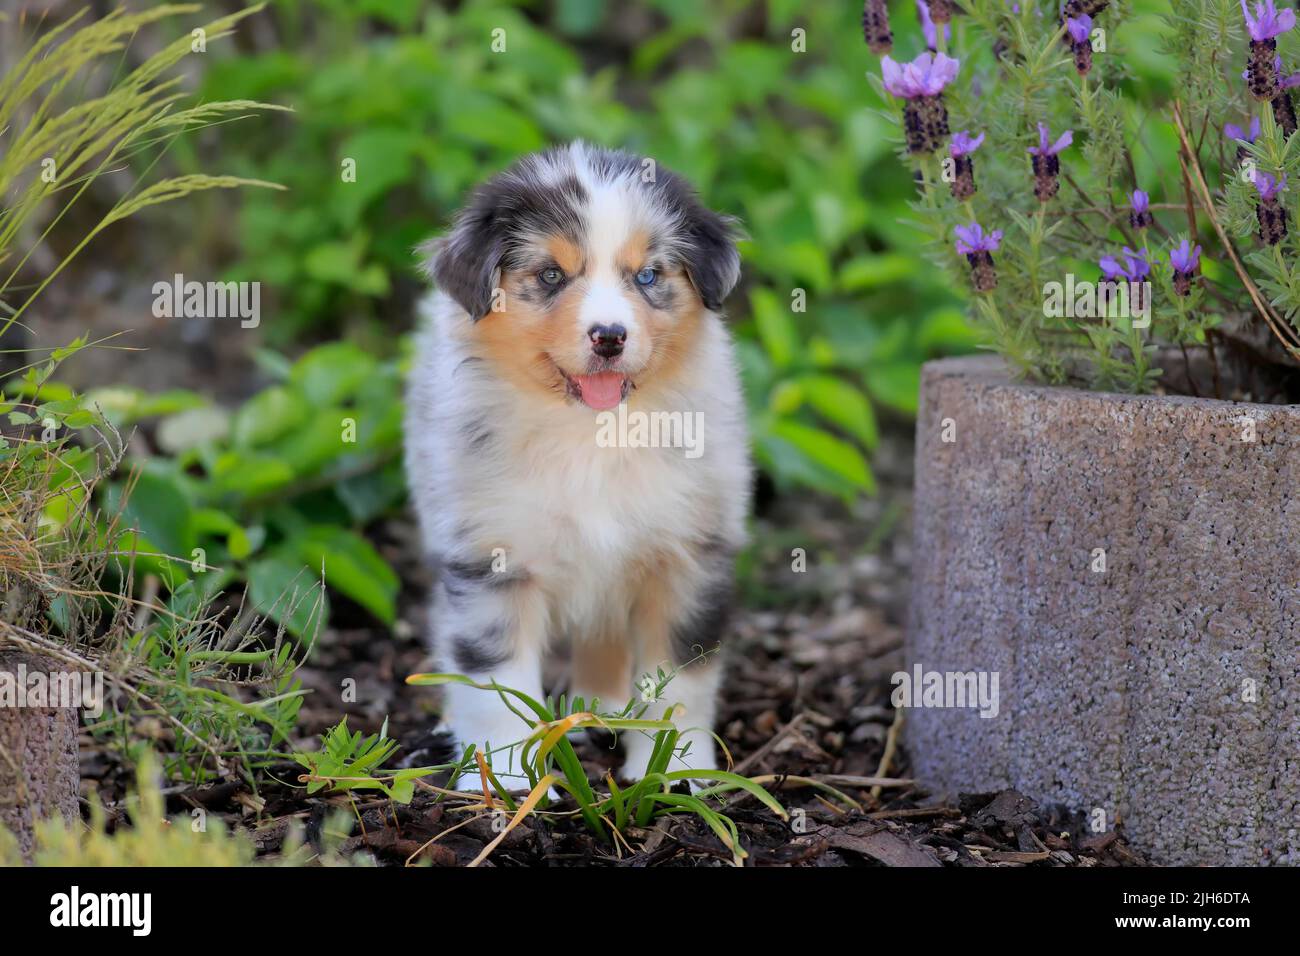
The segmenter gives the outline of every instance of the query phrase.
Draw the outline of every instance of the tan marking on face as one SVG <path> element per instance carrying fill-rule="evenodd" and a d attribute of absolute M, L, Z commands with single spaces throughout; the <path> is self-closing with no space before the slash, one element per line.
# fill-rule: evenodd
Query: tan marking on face
<path fill-rule="evenodd" d="M 566 354 L 573 344 L 567 340 L 580 302 L 573 288 L 563 290 L 547 309 L 528 301 L 519 291 L 538 280 L 531 274 L 509 273 L 502 276 L 505 308 L 499 312 L 490 312 L 468 332 L 478 354 L 489 362 L 494 372 L 522 391 L 541 399 L 564 401 L 565 383 L 556 370 L 552 356 Z"/>
<path fill-rule="evenodd" d="M 615 257 L 616 266 L 627 273 L 634 275 L 646 264 L 646 258 L 649 252 L 649 236 L 643 230 L 636 230 L 620 248 Z"/>
<path fill-rule="evenodd" d="M 697 345 L 705 311 L 702 302 L 683 272 L 679 270 L 661 272 L 658 282 L 671 284 L 674 296 L 672 309 L 656 310 L 638 294 L 634 307 L 643 333 L 650 337 L 653 351 L 644 373 L 637 377 L 638 392 L 642 400 L 653 402 L 658 391 L 671 389 L 679 381 L 686 358 Z"/>
<path fill-rule="evenodd" d="M 582 250 L 568 239 L 560 236 L 552 236 L 545 242 L 545 247 L 556 263 L 564 272 L 570 278 L 577 276 L 583 271 L 584 261 Z"/>
<path fill-rule="evenodd" d="M 574 280 L 547 305 L 527 300 L 535 297 L 537 278 L 533 273 L 506 272 L 502 277 L 505 309 L 489 313 L 464 332 L 496 374 L 535 399 L 566 403 L 565 379 L 555 370 L 557 364 L 571 375 L 583 373 L 590 356 L 590 344 L 582 333 L 580 318 L 586 282 Z M 648 342 L 650 357 L 643 367 L 629 374 L 636 386 L 629 399 L 635 404 L 658 406 L 662 394 L 670 392 L 680 381 L 685 361 L 698 341 L 705 309 L 694 287 L 680 267 L 663 270 L 657 280 L 673 289 L 673 304 L 669 310 L 654 309 L 629 279 L 624 295 L 635 315 L 635 334 Z M 586 268 L 581 249 L 564 237 L 550 236 L 543 246 L 571 279 Z M 649 248 L 647 235 L 639 230 L 616 254 L 617 267 L 633 273 L 642 267 Z"/>

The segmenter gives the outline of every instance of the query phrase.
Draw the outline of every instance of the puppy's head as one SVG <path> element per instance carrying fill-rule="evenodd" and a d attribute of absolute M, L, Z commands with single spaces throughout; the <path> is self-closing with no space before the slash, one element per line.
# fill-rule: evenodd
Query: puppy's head
<path fill-rule="evenodd" d="M 439 287 L 465 309 L 482 352 L 500 374 L 519 387 L 597 409 L 613 408 L 633 390 L 669 381 L 691 348 L 705 312 L 718 310 L 739 277 L 739 261 L 730 220 L 706 209 L 683 179 L 636 155 L 576 144 L 529 156 L 483 185 L 457 217 L 449 235 L 432 243 L 431 274 Z"/>

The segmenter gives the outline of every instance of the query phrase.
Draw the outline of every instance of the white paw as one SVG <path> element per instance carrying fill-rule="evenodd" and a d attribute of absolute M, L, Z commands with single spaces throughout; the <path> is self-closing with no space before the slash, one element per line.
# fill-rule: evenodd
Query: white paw
<path fill-rule="evenodd" d="M 458 744 L 457 755 L 462 754 L 471 743 L 483 753 L 488 765 L 503 787 L 509 790 L 527 789 L 529 784 L 522 765 L 522 742 L 531 732 L 529 727 L 513 715 L 505 715 L 509 718 L 486 722 L 478 721 L 465 724 L 450 723 L 452 734 Z M 473 761 L 460 776 L 454 788 L 464 791 L 479 792 L 483 789 L 477 761 Z"/>

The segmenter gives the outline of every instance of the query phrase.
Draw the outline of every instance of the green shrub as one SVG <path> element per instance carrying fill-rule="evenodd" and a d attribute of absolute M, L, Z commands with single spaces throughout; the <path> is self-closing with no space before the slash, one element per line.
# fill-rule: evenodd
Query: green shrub
<path fill-rule="evenodd" d="M 240 213 L 241 258 L 228 277 L 263 281 L 280 296 L 280 307 L 263 331 L 281 345 L 336 334 L 340 328 L 376 347 L 390 339 L 393 321 L 409 321 L 418 284 L 412 247 L 444 225 L 474 185 L 524 152 L 578 137 L 647 154 L 693 179 L 710 205 L 740 217 L 751 238 L 742 245 L 746 278 L 728 305 L 738 327 L 757 455 L 783 486 L 804 485 L 847 497 L 874 487 L 867 459 L 875 441 L 877 408 L 908 416 L 914 411 L 920 361 L 933 354 L 970 348 L 975 343 L 951 292 L 933 282 L 916 236 L 903 225 L 909 180 L 888 149 L 889 121 L 871 108 L 878 102 L 862 77 L 866 60 L 851 16 L 832 4 L 739 2 L 721 6 L 669 1 L 652 5 L 660 27 L 629 45 L 625 66 L 589 67 L 594 50 L 622 42 L 611 37 L 623 5 L 599 0 L 579 5 L 505 4 L 471 0 L 452 11 L 421 4 L 302 3 L 271 8 L 283 45 L 274 51 L 214 60 L 203 87 L 210 97 L 271 97 L 293 103 L 297 112 L 273 130 L 240 130 L 244 171 L 285 182 L 291 189 L 280 196 L 247 196 Z M 763 7 L 766 26 L 761 36 L 739 26 Z M 505 51 L 493 52 L 493 30 L 505 30 Z M 343 176 L 348 159 L 356 161 L 354 183 Z"/>
<path fill-rule="evenodd" d="M 94 403 L 51 381 L 61 363 L 97 343 L 83 337 L 64 347 L 40 351 L 3 386 L 0 408 L 0 649 L 13 647 L 57 661 L 64 668 L 101 674 L 107 687 L 104 712 L 90 723 L 92 731 L 136 755 L 147 741 L 175 740 L 166 758 L 169 771 L 195 779 L 232 767 L 248 772 L 257 755 L 287 739 L 303 693 L 292 673 L 300 652 L 246 617 L 232 625 L 209 613 L 209 593 L 160 606 L 146 584 L 137 595 L 132 553 L 139 536 L 120 531 L 135 511 L 152 511 L 160 539 L 176 534 L 177 498 L 148 476 L 135 496 L 119 485 L 109 496 L 99 493 L 122 459 L 125 443 Z M 118 9 L 96 21 L 82 20 L 84 11 L 34 37 L 25 53 L 0 81 L 0 126 L 6 142 L 0 157 L 0 190 L 7 198 L 0 215 L 0 288 L 0 337 L 14 326 L 49 283 L 102 231 L 155 206 L 208 191 L 269 182 L 197 173 L 150 179 L 151 162 L 186 133 L 269 107 L 244 100 L 189 105 L 171 72 L 195 51 L 191 32 L 163 45 L 132 69 L 111 70 L 137 34 L 198 10 L 194 5 L 165 5 L 137 14 Z M 89 187 L 108 171 L 132 166 L 132 160 L 145 168 L 83 234 L 27 285 L 15 283 L 35 251 L 19 247 L 38 233 L 43 242 Z M 204 24 L 205 42 L 216 43 L 256 7 Z M 140 410 L 156 414 L 183 406 L 189 396 L 137 397 Z"/>
<path fill-rule="evenodd" d="M 403 501 L 405 490 L 400 461 L 401 413 L 398 359 L 378 360 L 348 342 L 314 348 L 292 365 L 271 352 L 260 355 L 262 365 L 277 381 L 231 412 L 184 390 L 155 396 L 123 386 L 90 391 L 79 402 L 102 412 L 119 429 L 150 421 L 160 453 L 132 463 L 131 473 L 107 485 L 102 500 L 106 514 L 121 515 L 121 527 L 139 531 L 123 536 L 120 546 L 133 552 L 135 575 L 156 575 L 170 593 L 167 608 L 182 615 L 207 604 L 229 589 L 247 586 L 246 608 L 276 622 L 309 645 L 329 616 L 329 600 L 314 587 L 322 576 L 331 589 L 353 600 L 383 624 L 394 624 L 399 578 L 360 532 L 368 523 Z M 47 384 L 45 392 L 71 401 L 71 391 Z"/>

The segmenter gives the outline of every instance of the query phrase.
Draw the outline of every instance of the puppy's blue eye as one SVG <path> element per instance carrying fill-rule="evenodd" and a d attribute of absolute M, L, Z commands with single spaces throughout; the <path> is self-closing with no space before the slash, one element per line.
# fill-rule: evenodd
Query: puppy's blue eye
<path fill-rule="evenodd" d="M 652 285 L 656 281 L 658 273 L 656 269 L 647 266 L 636 273 L 635 279 L 638 284 L 644 286 Z"/>
<path fill-rule="evenodd" d="M 541 271 L 538 275 L 539 280 L 545 284 L 553 286 L 558 284 L 564 279 L 564 275 L 563 271 L 555 267 L 551 267 Z"/>

